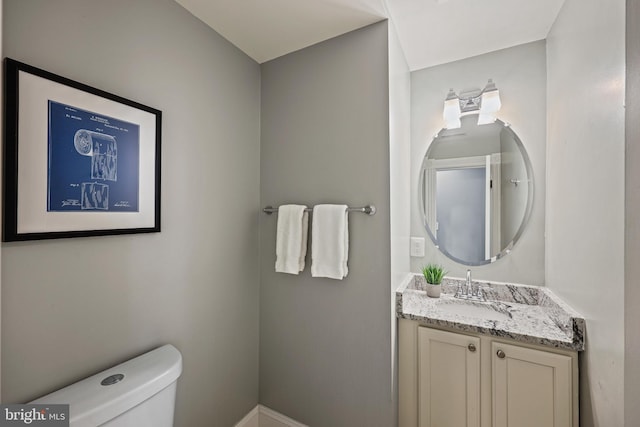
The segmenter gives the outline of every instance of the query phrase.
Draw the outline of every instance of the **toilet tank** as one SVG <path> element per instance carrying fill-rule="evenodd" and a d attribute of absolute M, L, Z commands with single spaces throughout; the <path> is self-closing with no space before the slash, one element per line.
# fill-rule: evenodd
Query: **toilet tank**
<path fill-rule="evenodd" d="M 38 404 L 70 404 L 70 427 L 172 427 L 175 401 L 176 382 L 182 371 L 182 358 L 180 352 L 171 345 L 165 345 L 156 349 L 35 400 L 29 403 Z"/>

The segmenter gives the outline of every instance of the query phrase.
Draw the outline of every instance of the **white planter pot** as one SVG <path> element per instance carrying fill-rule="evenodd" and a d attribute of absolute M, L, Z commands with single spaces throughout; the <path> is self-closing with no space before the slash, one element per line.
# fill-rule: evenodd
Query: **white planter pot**
<path fill-rule="evenodd" d="M 441 294 L 441 290 L 442 286 L 440 284 L 436 285 L 427 283 L 426 288 L 427 296 L 434 298 L 439 298 Z"/>

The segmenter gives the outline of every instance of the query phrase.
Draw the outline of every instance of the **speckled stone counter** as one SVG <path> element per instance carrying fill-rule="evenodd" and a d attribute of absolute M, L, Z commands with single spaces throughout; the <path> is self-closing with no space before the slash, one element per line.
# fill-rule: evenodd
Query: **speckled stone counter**
<path fill-rule="evenodd" d="M 474 281 L 473 286 L 480 286 L 484 292 L 487 302 L 464 301 L 453 297 L 459 284 L 465 280 L 445 278 L 442 285 L 442 296 L 438 298 L 431 298 L 426 295 L 425 288 L 426 283 L 422 275 L 409 275 L 396 291 L 396 317 L 417 321 L 423 324 L 450 328 L 462 331 L 482 334 L 511 339 L 521 342 L 579 351 L 585 350 L 584 337 L 585 322 L 583 317 L 565 303 L 548 289 L 543 287 Z M 471 312 L 478 308 L 484 310 L 493 310 L 497 313 L 494 320 L 475 316 Z M 457 312 L 450 311 L 451 305 L 456 305 Z M 469 313 L 464 313 L 465 307 L 469 307 Z"/>

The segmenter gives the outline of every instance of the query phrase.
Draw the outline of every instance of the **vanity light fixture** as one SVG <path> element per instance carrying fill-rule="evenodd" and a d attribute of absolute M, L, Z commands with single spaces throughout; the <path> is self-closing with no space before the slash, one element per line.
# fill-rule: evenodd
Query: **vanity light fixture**
<path fill-rule="evenodd" d="M 478 125 L 494 123 L 496 119 L 496 114 L 500 110 L 501 106 L 499 91 L 492 79 L 489 79 L 483 91 L 478 89 L 462 93 L 459 97 L 452 88 L 450 89 L 445 100 L 443 114 L 446 129 L 456 129 L 461 127 L 460 116 L 478 112 Z"/>

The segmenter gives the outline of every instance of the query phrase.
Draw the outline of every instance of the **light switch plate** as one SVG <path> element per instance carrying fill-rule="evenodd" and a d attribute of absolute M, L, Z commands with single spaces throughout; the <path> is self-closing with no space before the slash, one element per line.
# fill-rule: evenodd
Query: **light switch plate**
<path fill-rule="evenodd" d="M 410 256 L 415 257 L 425 257 L 425 239 L 422 237 L 410 237 Z"/>

